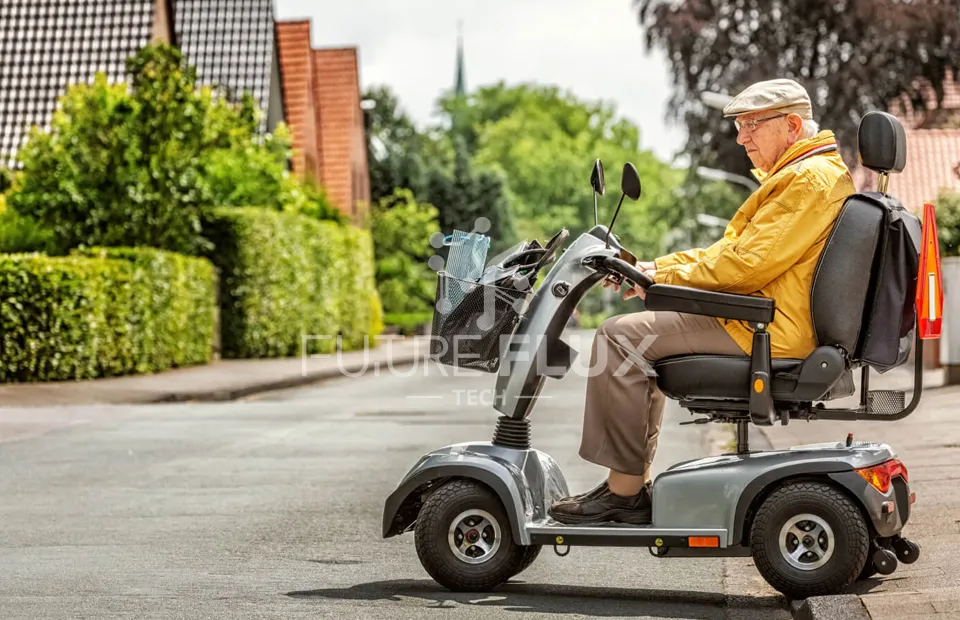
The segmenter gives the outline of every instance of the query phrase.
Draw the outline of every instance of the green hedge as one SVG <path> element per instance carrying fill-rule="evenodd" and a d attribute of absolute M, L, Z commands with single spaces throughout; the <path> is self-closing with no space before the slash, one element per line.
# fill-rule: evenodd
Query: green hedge
<path fill-rule="evenodd" d="M 325 337 L 306 339 L 308 352 L 334 352 L 339 335 L 346 350 L 363 346 L 365 334 L 373 339 L 382 331 L 382 319 L 374 282 L 372 244 L 366 231 L 300 215 L 257 208 L 224 208 L 214 209 L 205 224 L 205 231 L 215 247 L 208 255 L 220 270 L 222 356 L 226 358 L 259 358 L 297 356 L 301 354 L 305 335 Z"/>
<path fill-rule="evenodd" d="M 215 315 L 215 274 L 210 262 L 152 249 L 91 249 L 68 257 L 48 257 L 36 254 L 0 255 L 0 381 L 33 381 L 74 380 L 160 371 L 175 367 L 209 362 L 212 356 Z"/>

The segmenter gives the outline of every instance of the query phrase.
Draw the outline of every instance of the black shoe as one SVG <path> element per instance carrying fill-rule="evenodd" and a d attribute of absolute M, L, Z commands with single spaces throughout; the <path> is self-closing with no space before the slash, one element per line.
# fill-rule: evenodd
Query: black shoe
<path fill-rule="evenodd" d="M 577 495 L 564 497 L 555 501 L 553 505 L 575 501 L 580 501 L 592 498 L 605 492 L 609 489 L 607 480 L 605 480 L 596 487 L 584 493 Z"/>
<path fill-rule="evenodd" d="M 620 522 L 635 525 L 646 525 L 652 523 L 652 495 L 651 486 L 648 482 L 637 495 L 628 497 L 616 495 L 607 488 L 594 490 L 587 496 L 554 502 L 548 514 L 556 521 L 566 524 L 582 524 L 606 522 Z"/>

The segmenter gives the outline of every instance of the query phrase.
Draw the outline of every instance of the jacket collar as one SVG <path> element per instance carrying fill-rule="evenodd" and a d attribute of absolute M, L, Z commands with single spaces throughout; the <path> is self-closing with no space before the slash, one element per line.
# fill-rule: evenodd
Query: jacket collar
<path fill-rule="evenodd" d="M 810 154 L 816 154 L 813 152 L 826 147 L 836 147 L 836 140 L 833 132 L 829 130 L 822 130 L 814 137 L 797 141 L 780 157 L 769 171 L 765 172 L 755 168 L 751 172 L 758 181 L 762 183 L 768 178 L 781 170 L 795 160 Z"/>

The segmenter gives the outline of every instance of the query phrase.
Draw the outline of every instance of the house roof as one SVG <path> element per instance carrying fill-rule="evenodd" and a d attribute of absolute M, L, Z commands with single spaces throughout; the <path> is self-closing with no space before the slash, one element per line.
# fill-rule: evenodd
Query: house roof
<path fill-rule="evenodd" d="M 943 85 L 943 98 L 938 107 L 933 89 L 929 86 L 923 87 L 924 109 L 916 111 L 903 97 L 892 103 L 889 111 L 898 116 L 905 128 L 907 143 L 907 161 L 903 172 L 890 177 L 889 192 L 898 198 L 909 211 L 920 212 L 925 202 L 935 202 L 943 190 L 960 190 L 960 127 L 935 127 L 947 118 L 943 113 L 956 115 L 960 108 L 960 84 L 953 72 L 947 70 Z M 860 168 L 854 176 L 859 189 L 876 189 L 876 175 Z"/>
<path fill-rule="evenodd" d="M 276 45 L 274 23 L 273 0 L 174 0 L 174 29 L 177 43 L 190 63 L 196 65 L 199 82 L 223 87 L 234 97 L 248 90 L 265 113 L 269 114 L 270 106 L 271 73 Z"/>
<path fill-rule="evenodd" d="M 907 159 L 903 172 L 890 175 L 888 192 L 899 200 L 906 209 L 918 214 L 926 202 L 935 202 L 944 190 L 960 191 L 960 129 L 906 129 Z M 878 175 L 862 167 L 856 167 L 851 172 L 858 191 L 876 191 Z"/>
<path fill-rule="evenodd" d="M 153 32 L 154 0 L 98 0 L 94 2 L 38 2 L 34 0 L 0 0 L 0 129 L 0 166 L 13 167 L 14 156 L 33 124 L 48 128 L 58 98 L 68 85 L 91 80 L 97 71 L 105 72 L 111 82 L 123 81 L 125 72 L 125 59 L 150 42 Z"/>
<path fill-rule="evenodd" d="M 33 124 L 48 129 L 57 101 L 69 85 L 91 81 L 97 72 L 105 72 L 112 83 L 126 80 L 124 61 L 150 42 L 154 35 L 154 20 L 158 8 L 171 9 L 175 42 L 182 50 L 187 60 L 197 67 L 199 82 L 221 86 L 234 96 L 248 89 L 265 113 L 263 128 L 269 118 L 283 118 L 282 97 L 275 96 L 278 84 L 272 83 L 276 46 L 272 0 L 0 0 L 0 166 L 12 167 L 16 164 L 15 155 Z"/>
<path fill-rule="evenodd" d="M 891 175 L 889 191 L 909 210 L 919 212 L 925 202 L 935 202 L 943 189 L 960 190 L 960 129 L 923 129 L 907 131 L 907 165 L 902 173 Z"/>

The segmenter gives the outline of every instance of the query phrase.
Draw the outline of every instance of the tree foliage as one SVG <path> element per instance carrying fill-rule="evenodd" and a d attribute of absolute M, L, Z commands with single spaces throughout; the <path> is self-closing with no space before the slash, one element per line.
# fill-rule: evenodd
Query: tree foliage
<path fill-rule="evenodd" d="M 48 134 L 35 127 L 25 147 L 17 154 L 24 167 L 8 199 L 11 207 L 51 229 L 65 250 L 82 244 L 110 246 L 150 246 L 194 255 L 202 247 L 201 212 L 210 199 L 202 174 L 203 154 L 212 139 L 204 123 L 211 100 L 209 93 L 202 95 L 195 92 L 196 73 L 191 67 L 181 68 L 181 55 L 174 47 L 147 48 L 127 62 L 133 88 L 129 92 L 126 84 L 109 85 L 106 76 L 99 73 L 93 84 L 73 86 L 63 99 Z"/>
<path fill-rule="evenodd" d="M 371 201 L 374 205 L 393 195 L 395 188 L 407 188 L 418 195 L 424 191 L 428 178 L 428 168 L 425 160 L 424 137 L 401 107 L 395 94 L 388 87 L 376 86 L 365 92 L 364 99 L 375 101 L 366 135 L 370 178 Z"/>
<path fill-rule="evenodd" d="M 510 197 L 502 176 L 495 171 L 475 166 L 470 148 L 462 138 L 436 125 L 420 131 L 413 123 L 389 88 L 376 87 L 367 91 L 364 97 L 376 101 L 368 137 L 370 159 L 371 195 L 375 203 L 385 199 L 392 200 L 396 189 L 409 189 L 416 200 L 435 206 L 440 230 L 449 235 L 455 228 L 468 232 L 474 231 L 478 219 L 482 217 L 489 221 L 490 227 L 486 233 L 491 236 L 494 249 L 501 249 L 512 243 L 516 236 Z"/>
<path fill-rule="evenodd" d="M 516 238 L 514 210 L 511 205 L 504 176 L 496 171 L 477 167 L 471 159 L 462 143 L 456 145 L 453 169 L 449 172 L 437 167 L 431 168 L 424 194 L 426 200 L 437 206 L 439 228 L 445 234 L 450 234 L 455 230 L 467 232 L 481 232 L 490 237 L 492 252 L 497 253 L 512 245 Z"/>
<path fill-rule="evenodd" d="M 666 233 L 679 230 L 685 239 L 699 239 L 704 230 L 695 223 L 696 213 L 708 213 L 729 219 L 743 198 L 728 187 L 703 182 L 657 160 L 653 154 L 640 148 L 640 127 L 619 115 L 610 103 L 583 100 L 557 87 L 526 84 L 507 86 L 502 83 L 480 88 L 466 95 L 447 95 L 438 101 L 442 122 L 419 131 L 401 109 L 389 89 L 373 89 L 365 96 L 377 99 L 370 148 L 376 163 L 371 163 L 371 184 L 384 192 L 400 186 L 411 189 L 417 199 L 435 205 L 441 230 L 447 235 L 455 228 L 471 232 L 478 217 L 492 219 L 490 234 L 495 251 L 513 243 L 517 238 L 546 240 L 564 226 L 575 235 L 594 225 L 594 203 L 589 178 L 594 159 L 601 158 L 606 172 L 607 194 L 599 199 L 599 221 L 609 223 L 616 207 L 623 164 L 633 162 L 642 178 L 643 192 L 639 203 L 625 202 L 615 230 L 636 254 L 651 257 L 668 250 Z"/>
<path fill-rule="evenodd" d="M 128 84 L 110 84 L 104 74 L 98 74 L 92 83 L 71 86 L 53 117 L 49 133 L 35 127 L 18 155 L 22 165 L 7 201 L 24 219 L 52 232 L 59 253 L 80 246 L 145 246 L 198 255 L 210 247 L 203 233 L 203 217 L 212 205 L 263 206 L 309 214 L 319 219 L 335 219 L 339 217 L 320 192 L 300 185 L 288 172 L 289 137 L 281 124 L 276 134 L 263 136 L 256 131 L 261 114 L 249 96 L 239 103 L 230 102 L 208 88 L 197 89 L 196 69 L 185 63 L 178 48 L 162 45 L 146 47 L 127 61 Z"/>
<path fill-rule="evenodd" d="M 698 98 L 704 90 L 735 94 L 755 81 L 776 78 L 793 78 L 806 87 L 813 101 L 815 116 L 824 128 L 835 130 L 848 163 L 855 161 L 856 127 L 862 114 L 872 109 L 887 110 L 892 101 L 903 95 L 918 106 L 930 87 L 939 103 L 947 70 L 960 71 L 960 0 L 634 0 L 648 47 L 665 51 L 674 83 L 669 109 L 672 119 L 682 122 L 689 130 L 688 153 L 706 165 L 716 165 L 744 175 L 751 165 L 736 142 L 734 126 L 716 110 L 704 107 Z"/>
<path fill-rule="evenodd" d="M 210 190 L 210 204 L 214 206 L 257 206 L 300 213 L 322 220 L 341 220 L 340 212 L 332 205 L 323 190 L 308 182 L 302 182 L 290 172 L 289 164 L 292 153 L 292 143 L 288 128 L 282 123 L 271 133 L 262 136 L 258 130 L 262 115 L 251 95 L 245 93 L 238 105 L 221 98 L 215 101 L 208 111 L 207 125 L 216 142 L 207 155 L 204 167 L 204 178 Z"/>
<path fill-rule="evenodd" d="M 428 203 L 418 203 L 410 189 L 397 189 L 392 195 L 382 198 L 374 207 L 371 229 L 374 246 L 378 290 L 385 314 L 398 314 L 429 313 L 432 309 L 436 284 L 434 273 L 428 265 L 428 261 L 435 251 L 430 242 L 431 236 L 438 232 L 437 209 Z"/>
<path fill-rule="evenodd" d="M 507 88 L 503 83 L 478 89 L 467 98 L 449 97 L 440 102 L 454 120 L 450 132 L 473 147 L 475 165 L 501 171 L 508 184 L 510 199 L 521 238 L 547 238 L 564 226 L 576 234 L 594 225 L 594 206 L 589 177 L 594 160 L 599 157 L 605 166 L 607 194 L 598 200 L 600 223 L 609 223 L 617 204 L 622 170 L 625 163 L 632 162 L 639 172 L 644 190 L 638 203 L 625 202 L 615 230 L 633 251 L 649 257 L 665 250 L 663 243 L 666 232 L 686 224 L 694 207 L 729 218 L 729 192 L 713 190 L 712 197 L 722 199 L 716 205 L 702 200 L 703 190 L 695 192 L 697 200 L 689 200 L 693 189 L 704 187 L 698 180 L 691 184 L 685 172 L 661 163 L 652 153 L 641 148 L 639 126 L 617 114 L 616 108 L 607 102 L 585 101 L 556 87 L 525 84 Z"/>
<path fill-rule="evenodd" d="M 940 252 L 942 256 L 960 256 L 960 192 L 955 191 L 951 192 L 944 191 L 936 203 L 936 216 L 939 240 Z"/>

